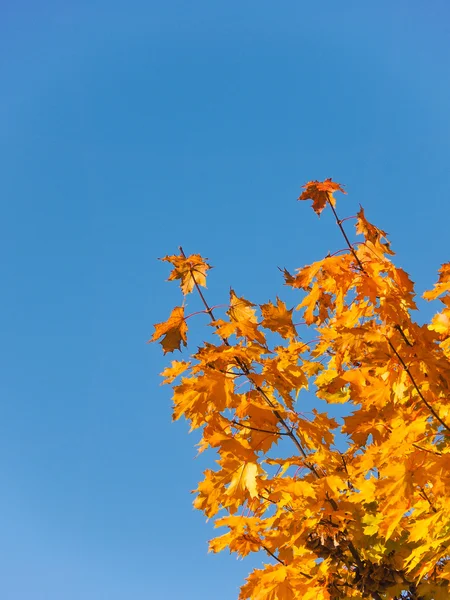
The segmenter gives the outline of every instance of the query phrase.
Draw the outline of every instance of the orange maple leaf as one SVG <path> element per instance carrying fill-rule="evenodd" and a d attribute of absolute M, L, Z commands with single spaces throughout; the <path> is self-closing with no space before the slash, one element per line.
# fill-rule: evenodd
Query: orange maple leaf
<path fill-rule="evenodd" d="M 364 235 L 366 241 L 372 242 L 377 247 L 378 245 L 382 252 L 392 255 L 395 253 L 390 248 L 390 243 L 387 239 L 387 233 L 369 222 L 366 218 L 363 208 L 360 205 L 360 209 L 357 214 L 356 233 Z M 386 242 L 380 242 L 383 238 Z"/>
<path fill-rule="evenodd" d="M 277 297 L 277 305 L 272 304 L 270 301 L 266 304 L 262 304 L 260 307 L 263 318 L 261 325 L 266 328 L 272 331 L 277 332 L 284 338 L 292 339 L 296 337 L 297 333 L 292 321 L 292 315 L 293 309 L 288 310 L 285 303 Z"/>
<path fill-rule="evenodd" d="M 184 307 L 175 307 L 172 311 L 167 321 L 155 325 L 155 331 L 149 342 L 155 341 L 164 336 L 160 342 L 163 348 L 164 354 L 168 352 L 172 352 L 176 349 L 180 350 L 181 342 L 185 347 L 187 344 L 187 326 L 184 319 Z"/>
<path fill-rule="evenodd" d="M 328 200 L 334 207 L 335 203 L 335 199 L 332 192 L 339 191 L 346 194 L 340 184 L 332 181 L 330 177 L 323 182 L 315 181 L 311 181 L 303 186 L 304 190 L 298 199 L 299 200 L 313 200 L 313 209 L 319 216 L 325 207 Z"/>
<path fill-rule="evenodd" d="M 198 254 L 194 254 L 187 257 L 180 255 L 174 255 L 166 256 L 159 260 L 171 263 L 175 267 L 171 272 L 168 281 L 180 279 L 181 280 L 180 285 L 183 294 L 186 295 L 191 292 L 196 284 L 206 287 L 206 272 L 212 267 Z"/>
<path fill-rule="evenodd" d="M 255 311 L 252 307 L 255 305 L 242 297 L 238 297 L 232 289 L 230 291 L 230 307 L 227 313 L 231 320 L 236 325 L 230 324 L 222 324 L 221 331 L 221 335 L 229 335 L 236 330 L 237 334 L 246 337 L 251 340 L 255 340 L 262 344 L 265 344 L 265 338 L 261 331 L 258 330 L 258 322 Z"/>

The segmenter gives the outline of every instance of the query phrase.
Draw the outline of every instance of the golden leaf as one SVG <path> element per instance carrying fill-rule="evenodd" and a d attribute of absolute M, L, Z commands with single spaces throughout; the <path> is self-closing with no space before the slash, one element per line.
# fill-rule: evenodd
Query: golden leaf
<path fill-rule="evenodd" d="M 226 494 L 230 496 L 238 493 L 243 494 L 247 491 L 252 499 L 258 496 L 256 477 L 258 473 L 258 465 L 254 462 L 249 462 L 247 463 L 243 463 L 236 471 L 233 476 L 229 486 L 227 489 Z"/>
<path fill-rule="evenodd" d="M 297 333 L 292 321 L 292 317 L 293 309 L 287 310 L 286 304 L 277 297 L 277 302 L 276 306 L 269 302 L 260 306 L 263 319 L 261 323 L 261 326 L 278 333 L 285 339 L 292 339 L 296 337 Z"/>
<path fill-rule="evenodd" d="M 175 307 L 172 312 L 168 320 L 164 322 L 155 325 L 155 331 L 149 342 L 155 341 L 164 336 L 160 342 L 163 348 L 164 354 L 168 352 L 172 352 L 176 349 L 180 350 L 181 342 L 185 347 L 187 344 L 187 339 L 186 335 L 187 331 L 187 326 L 184 317 L 184 307 Z"/>
<path fill-rule="evenodd" d="M 191 363 L 184 361 L 172 361 L 171 366 L 163 370 L 160 375 L 164 378 L 163 384 L 168 384 L 173 383 L 174 380 L 188 369 Z"/>
<path fill-rule="evenodd" d="M 235 293 L 231 288 L 230 293 L 230 308 L 227 312 L 233 322 L 246 322 L 256 323 L 257 321 L 255 310 L 251 307 L 256 306 L 244 298 L 238 297 Z"/>

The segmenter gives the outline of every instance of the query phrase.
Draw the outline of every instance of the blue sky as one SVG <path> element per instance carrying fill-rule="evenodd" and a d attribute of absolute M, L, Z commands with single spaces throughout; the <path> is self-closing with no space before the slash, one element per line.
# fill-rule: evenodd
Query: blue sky
<path fill-rule="evenodd" d="M 448 260 L 450 113 L 450 10 L 447 0 L 281 2 L 139 1 L 96 0 L 71 2 L 0 2 L 1 239 L 0 460 L 0 597 L 5 600 L 232 599 L 255 561 L 243 562 L 229 556 L 206 554 L 212 527 L 191 507 L 191 494 L 209 458 L 195 459 L 195 436 L 188 436 L 186 423 L 171 424 L 169 387 L 160 387 L 158 374 L 166 364 L 157 345 L 147 346 L 153 323 L 164 320 L 180 298 L 175 285 L 164 283 L 168 266 L 155 260 L 183 245 L 187 253 L 200 252 L 216 267 L 209 277 L 208 298 L 213 305 L 226 301 L 229 286 L 258 303 L 286 295 L 277 266 L 297 268 L 344 246 L 328 215 L 317 218 L 306 204 L 295 203 L 305 181 L 330 177 L 346 185 L 349 195 L 338 202 L 341 215 L 353 214 L 361 202 L 368 218 L 390 233 L 399 265 L 409 270 L 420 292 L 433 284 L 439 264 Z"/>

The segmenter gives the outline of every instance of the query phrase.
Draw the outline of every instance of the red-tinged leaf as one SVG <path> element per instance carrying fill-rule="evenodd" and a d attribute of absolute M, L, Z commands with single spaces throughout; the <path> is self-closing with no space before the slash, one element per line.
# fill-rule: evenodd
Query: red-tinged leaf
<path fill-rule="evenodd" d="M 334 207 L 335 203 L 335 199 L 333 195 L 334 191 L 339 191 L 345 194 L 347 193 L 345 192 L 339 183 L 334 182 L 329 178 L 322 182 L 316 181 L 311 181 L 303 186 L 304 190 L 298 199 L 299 200 L 313 200 L 313 209 L 320 217 L 320 214 L 323 210 L 329 201 Z"/>

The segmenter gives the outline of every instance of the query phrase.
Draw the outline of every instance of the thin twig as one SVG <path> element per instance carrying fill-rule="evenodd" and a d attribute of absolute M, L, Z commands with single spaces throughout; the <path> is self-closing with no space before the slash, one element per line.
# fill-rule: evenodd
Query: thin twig
<path fill-rule="evenodd" d="M 328 198 L 328 202 L 332 210 L 335 217 L 336 222 L 339 227 L 344 238 L 348 246 L 359 266 L 362 272 L 366 273 L 364 267 L 356 253 L 342 225 L 342 220 L 338 216 L 331 200 L 329 193 L 327 193 Z"/>
<path fill-rule="evenodd" d="M 285 436 L 290 435 L 286 432 L 272 431 L 258 428 L 247 425 L 245 425 L 234 420 L 232 420 L 231 423 L 236 426 L 239 427 L 249 429 L 255 431 L 262 432 L 275 435 Z"/>
<path fill-rule="evenodd" d="M 276 501 L 272 500 L 269 498 L 260 494 L 259 497 L 265 500 L 270 503 L 274 504 L 274 505 L 278 506 L 278 504 Z M 295 512 L 293 508 L 287 505 L 283 505 L 283 508 L 292 513 Z M 272 493 L 266 488 L 264 488 L 267 493 Z"/>
<path fill-rule="evenodd" d="M 421 493 L 422 491 L 423 496 L 427 501 L 429 503 L 430 507 L 434 513 L 436 513 L 438 512 L 425 491 L 423 487 L 420 487 Z"/>
<path fill-rule="evenodd" d="M 413 443 L 411 445 L 418 449 L 424 451 L 438 456 L 442 456 L 442 453 L 438 451 L 431 450 L 418 445 L 419 444 Z"/>
<path fill-rule="evenodd" d="M 401 335 L 405 342 L 408 346 L 412 347 L 413 345 L 408 339 L 400 326 L 401 325 L 395 325 L 395 327 L 394 327 Z"/>
<path fill-rule="evenodd" d="M 201 310 L 203 311 L 196 311 L 184 317 L 184 319 L 185 321 L 190 318 L 199 314 L 205 314 L 208 312 L 205 310 Z M 224 308 L 229 305 L 220 304 L 212 307 L 211 306 L 211 310 L 215 309 L 216 308 Z"/>
<path fill-rule="evenodd" d="M 271 556 L 277 561 L 284 566 L 285 566 L 285 562 L 280 559 L 271 551 L 266 547 L 263 545 L 260 546 Z"/>
<path fill-rule="evenodd" d="M 346 221 L 346 220 L 357 219 L 358 219 L 358 216 L 356 215 L 353 215 L 346 217 L 342 219 L 340 219 L 341 224 L 342 223 Z"/>

